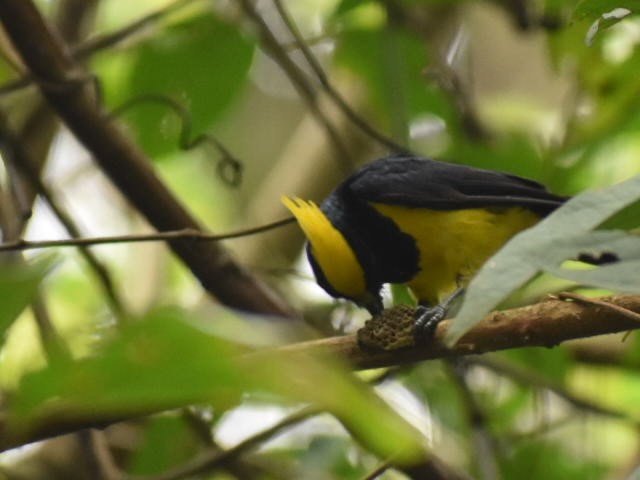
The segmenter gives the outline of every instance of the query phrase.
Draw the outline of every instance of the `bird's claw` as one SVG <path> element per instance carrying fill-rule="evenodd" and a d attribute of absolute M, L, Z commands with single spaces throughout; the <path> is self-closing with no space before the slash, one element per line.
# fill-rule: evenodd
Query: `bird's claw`
<path fill-rule="evenodd" d="M 414 325 L 414 335 L 416 344 L 424 343 L 427 340 L 433 337 L 438 324 L 445 318 L 447 309 L 442 305 L 437 305 L 434 307 L 417 306 L 414 315 L 415 320 Z"/>

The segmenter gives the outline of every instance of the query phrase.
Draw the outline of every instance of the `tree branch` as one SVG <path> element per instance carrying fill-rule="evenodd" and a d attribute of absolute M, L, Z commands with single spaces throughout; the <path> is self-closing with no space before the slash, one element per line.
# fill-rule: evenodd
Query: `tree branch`
<path fill-rule="evenodd" d="M 314 73 L 326 93 L 350 121 L 365 134 L 393 152 L 402 153 L 410 153 L 410 151 L 373 127 L 352 108 L 330 82 L 322 67 L 303 38 L 297 26 L 289 14 L 282 1 L 283 0 L 272 0 L 283 22 L 293 37 L 295 46 L 300 49 L 307 63 Z"/>
<path fill-rule="evenodd" d="M 16 49 L 36 79 L 43 95 L 80 141 L 93 155 L 101 167 L 123 194 L 148 220 L 158 230 L 202 229 L 198 223 L 158 178 L 146 157 L 99 108 L 94 90 L 83 80 L 86 76 L 73 61 L 68 49 L 46 23 L 31 0 L 1 0 L 0 5 L 0 20 Z M 244 310 L 278 315 L 291 316 L 289 308 L 233 260 L 228 252 L 219 245 L 211 242 L 194 242 L 176 240 L 170 242 L 170 246 L 200 281 L 204 288 L 226 305 Z"/>
<path fill-rule="evenodd" d="M 366 350 L 359 347 L 356 335 L 325 338 L 281 347 L 281 351 L 293 354 L 312 351 L 341 356 L 357 369 L 378 368 L 440 358 L 477 354 L 513 348 L 542 346 L 553 347 L 567 340 L 638 329 L 640 324 L 628 316 L 597 305 L 563 301 L 551 298 L 540 303 L 516 309 L 492 312 L 459 340 L 453 347 L 449 348 L 442 342 L 451 323 L 449 319 L 439 324 L 432 341 L 425 345 L 408 347 L 400 350 L 386 351 Z M 640 295 L 617 295 L 599 299 L 636 313 L 640 313 Z"/>

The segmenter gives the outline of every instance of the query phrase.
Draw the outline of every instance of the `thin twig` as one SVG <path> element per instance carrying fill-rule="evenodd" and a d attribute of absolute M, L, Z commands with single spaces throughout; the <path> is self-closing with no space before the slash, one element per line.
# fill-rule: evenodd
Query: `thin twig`
<path fill-rule="evenodd" d="M 383 3 L 387 9 L 388 14 L 396 24 L 401 24 L 425 40 L 427 45 L 436 46 L 432 53 L 430 66 L 423 72 L 426 77 L 435 80 L 443 91 L 448 94 L 457 110 L 461 126 L 471 140 L 485 141 L 490 139 L 490 133 L 481 123 L 476 110 L 472 93 L 460 77 L 459 69 L 455 68 L 455 62 L 451 59 L 456 57 L 459 50 L 455 45 L 464 45 L 464 29 L 458 29 L 457 38 L 447 46 L 447 52 L 437 47 L 438 43 L 434 37 L 435 33 L 443 23 L 441 12 L 433 17 L 440 21 L 432 20 L 431 16 L 427 17 L 419 15 L 414 15 L 411 9 L 402 3 L 392 0 L 384 0 Z M 452 7 L 442 6 L 448 10 Z M 456 50 L 451 50 L 452 46 Z"/>
<path fill-rule="evenodd" d="M 41 179 L 38 170 L 33 166 L 34 162 L 29 153 L 22 145 L 19 140 L 10 129 L 6 118 L 0 112 L 0 133 L 6 144 L 5 152 L 11 150 L 7 157 L 7 163 L 13 168 L 19 170 L 21 175 L 45 201 L 64 228 L 70 237 L 76 238 L 80 237 L 81 233 L 72 217 L 57 201 L 54 195 Z M 118 293 L 107 268 L 91 251 L 85 248 L 81 248 L 80 253 L 94 272 L 102 288 L 113 311 L 120 318 L 124 312 L 124 305 Z M 18 244 L 24 241 L 20 239 L 8 241 L 4 244 Z"/>
<path fill-rule="evenodd" d="M 108 244 L 166 241 L 180 239 L 185 239 L 201 241 L 219 241 L 248 236 L 265 232 L 294 222 L 295 218 L 289 217 L 272 223 L 228 233 L 215 235 L 192 229 L 186 229 L 145 234 L 133 235 L 106 236 L 37 241 L 19 240 L 11 242 L 0 243 L 0 251 L 8 251 L 38 249 L 56 247 L 81 247 L 93 245 Z"/>
<path fill-rule="evenodd" d="M 71 351 L 66 343 L 55 327 L 51 319 L 43 297 L 41 292 L 38 292 L 31 305 L 31 309 L 37 326 L 43 350 L 48 360 L 68 361 L 72 359 Z"/>
<path fill-rule="evenodd" d="M 385 472 L 391 467 L 391 464 L 389 460 L 383 462 L 370 472 L 363 477 L 362 480 L 374 480 L 384 473 Z"/>
<path fill-rule="evenodd" d="M 159 9 L 154 11 L 127 25 L 121 28 L 109 33 L 91 38 L 71 48 L 72 53 L 76 59 L 80 60 L 85 59 L 95 52 L 109 48 L 118 44 L 126 40 L 133 35 L 139 32 L 145 28 L 158 22 L 164 17 L 185 6 L 199 0 L 177 0 Z"/>
<path fill-rule="evenodd" d="M 340 94 L 332 85 L 322 67 L 303 38 L 297 26 L 285 8 L 281 0 L 272 0 L 281 18 L 294 39 L 294 43 L 300 50 L 325 91 L 349 120 L 363 132 L 393 152 L 400 153 L 409 153 L 406 148 L 380 132 L 365 120 L 356 112 L 351 107 Z"/>
<path fill-rule="evenodd" d="M 79 245 L 81 254 L 94 272 L 107 298 L 109 304 L 117 317 L 122 317 L 125 311 L 124 304 L 115 286 L 108 269 L 96 255 L 88 249 Z M 31 175 L 30 171 L 30 180 L 35 181 L 37 190 L 45 201 L 65 230 L 74 240 L 81 240 L 81 233 L 79 228 L 73 219 L 57 201 L 46 185 Z M 20 242 L 23 240 L 18 240 L 15 242 Z M 0 251 L 2 251 L 1 245 L 0 243 Z"/>
<path fill-rule="evenodd" d="M 582 304 L 598 306 L 625 316 L 640 323 L 640 314 L 614 304 L 609 303 L 595 298 L 592 298 L 572 292 L 562 292 L 554 295 L 561 300 L 566 300 L 568 299 Z"/>
<path fill-rule="evenodd" d="M 306 75 L 302 70 L 290 57 L 262 17 L 257 11 L 252 0 L 239 0 L 241 5 L 247 16 L 257 27 L 266 52 L 283 70 L 300 95 L 306 102 L 312 114 L 324 129 L 336 151 L 340 160 L 340 166 L 344 168 L 346 173 L 350 173 L 355 167 L 348 150 L 336 128 L 320 108 L 317 94 L 309 82 Z"/>
<path fill-rule="evenodd" d="M 87 461 L 89 470 L 93 480 L 121 480 L 123 475 L 122 471 L 119 467 L 114 457 L 107 439 L 105 432 L 98 430 L 83 430 L 78 433 L 78 440 L 81 448 Z"/>

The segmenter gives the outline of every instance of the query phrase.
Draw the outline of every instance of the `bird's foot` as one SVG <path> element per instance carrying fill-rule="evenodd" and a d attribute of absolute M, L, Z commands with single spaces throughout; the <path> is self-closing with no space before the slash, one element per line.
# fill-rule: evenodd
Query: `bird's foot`
<path fill-rule="evenodd" d="M 422 305 L 418 306 L 414 313 L 415 322 L 414 323 L 414 340 L 416 345 L 422 344 L 433 337 L 437 327 L 440 322 L 445 319 L 448 312 L 452 305 L 464 292 L 464 288 L 458 288 L 441 303 L 433 307 L 429 307 Z"/>
<path fill-rule="evenodd" d="M 438 324 L 445 318 L 447 311 L 447 306 L 440 304 L 434 307 L 418 306 L 414 313 L 415 322 L 414 323 L 414 337 L 416 344 L 421 344 L 433 337 Z"/>

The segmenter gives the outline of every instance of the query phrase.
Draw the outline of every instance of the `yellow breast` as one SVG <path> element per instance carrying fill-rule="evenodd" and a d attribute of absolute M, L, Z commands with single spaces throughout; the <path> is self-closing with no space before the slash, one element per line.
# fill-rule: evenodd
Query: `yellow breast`
<path fill-rule="evenodd" d="M 414 238 L 420 257 L 420 271 L 407 283 L 419 301 L 434 305 L 442 301 L 460 286 L 464 286 L 483 263 L 516 233 L 535 224 L 541 218 L 533 212 L 519 207 L 509 208 L 470 209 L 447 211 L 439 211 L 391 205 L 372 203 L 373 207 L 380 213 L 394 222 L 400 230 Z"/>

